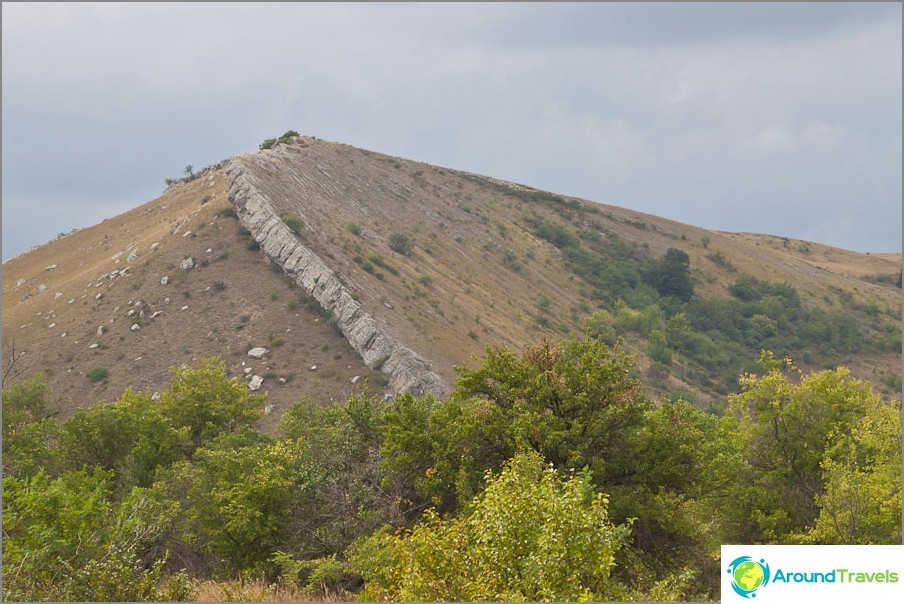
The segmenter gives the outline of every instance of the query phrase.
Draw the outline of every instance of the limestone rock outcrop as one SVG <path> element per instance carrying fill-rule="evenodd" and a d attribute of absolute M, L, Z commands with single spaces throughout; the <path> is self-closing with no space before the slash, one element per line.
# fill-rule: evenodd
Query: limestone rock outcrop
<path fill-rule="evenodd" d="M 226 171 L 231 183 L 228 196 L 236 208 L 241 225 L 249 230 L 262 251 L 299 285 L 305 289 L 325 310 L 333 313 L 341 332 L 370 368 L 377 368 L 389 377 L 389 387 L 397 391 L 444 396 L 449 392 L 449 386 L 431 367 L 427 360 L 395 338 L 355 299 L 337 275 L 312 251 L 303 245 L 275 212 L 272 205 L 261 191 L 254 176 L 244 163 L 244 156 L 238 156 L 228 162 Z"/>

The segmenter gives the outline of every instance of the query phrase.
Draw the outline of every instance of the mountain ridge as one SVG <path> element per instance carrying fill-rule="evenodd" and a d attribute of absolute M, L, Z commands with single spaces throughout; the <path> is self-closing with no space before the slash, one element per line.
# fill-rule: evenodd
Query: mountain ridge
<path fill-rule="evenodd" d="M 390 338 L 422 357 L 443 383 L 453 383 L 456 367 L 492 344 L 519 348 L 543 338 L 558 339 L 583 331 L 596 312 L 609 313 L 617 323 L 616 305 L 576 261 L 595 269 L 636 264 L 638 275 L 671 248 L 687 253 L 695 295 L 701 299 L 734 299 L 730 289 L 741 277 L 795 285 L 803 307 L 836 314 L 854 307 L 852 319 L 867 338 L 878 341 L 889 328 L 900 333 L 900 289 L 889 283 L 900 269 L 900 254 L 863 254 L 820 244 L 767 235 L 710 231 L 636 211 L 541 191 L 524 185 L 301 136 L 269 149 L 228 159 L 170 187 L 155 201 L 4 262 L 3 276 L 3 339 L 10 337 L 35 360 L 34 368 L 53 371 L 52 386 L 68 383 L 61 391 L 68 407 L 88 405 L 92 396 L 114 397 L 129 383 L 120 376 L 94 385 L 60 375 L 87 375 L 94 361 L 109 366 L 149 355 L 120 350 L 143 336 L 151 320 L 102 349 L 82 349 L 100 324 L 131 325 L 135 299 L 146 303 L 145 318 L 160 310 L 157 321 L 185 305 L 191 318 L 174 325 L 169 337 L 170 366 L 202 357 L 225 354 L 230 374 L 246 378 L 250 344 L 271 348 L 269 362 L 252 367 L 277 408 L 302 395 L 325 399 L 343 396 L 364 374 L 372 385 L 391 395 L 418 380 L 397 378 L 391 353 L 356 355 L 344 329 L 341 343 L 326 332 L 316 338 L 320 351 L 288 332 L 326 327 L 337 298 L 318 299 L 311 275 L 303 292 L 285 273 L 286 224 L 279 221 L 281 247 L 260 258 L 268 234 L 232 226 L 230 191 L 238 177 L 227 168 L 241 164 L 280 219 L 297 221 L 292 239 L 323 263 L 347 292 L 346 309 L 357 303 Z M 650 333 L 617 326 L 622 345 L 634 355 L 653 395 L 684 392 L 705 406 L 720 396 L 694 382 L 699 366 L 677 354 L 667 367 L 648 358 Z M 832 356 L 877 384 L 900 374 L 900 345 L 882 344 L 883 349 Z M 152 368 L 135 368 L 136 387 L 164 388 L 166 375 L 162 362 Z M 80 325 L 78 350 L 59 335 L 52 345 L 46 335 L 62 331 L 64 314 Z M 107 305 L 87 295 L 103 274 L 106 296 L 120 295 L 126 281 L 135 292 Z M 180 284 L 178 308 L 160 283 L 165 272 Z M 299 384 L 328 372 L 335 376 L 305 394 Z M 177 267 L 187 254 L 196 260 L 196 268 L 185 272 Z M 126 278 L 109 278 L 109 273 L 129 264 Z M 648 284 L 637 280 L 625 292 L 650 290 Z M 183 343 L 181 332 L 197 328 L 193 342 Z M 662 316 L 655 331 L 667 334 L 667 316 Z M 559 248 L 550 238 L 558 232 L 567 244 Z M 94 281 L 78 291 L 74 279 Z M 722 368 L 736 377 L 743 367 Z M 814 367 L 828 362 L 814 354 Z M 140 254 L 127 264 L 132 250 Z"/>

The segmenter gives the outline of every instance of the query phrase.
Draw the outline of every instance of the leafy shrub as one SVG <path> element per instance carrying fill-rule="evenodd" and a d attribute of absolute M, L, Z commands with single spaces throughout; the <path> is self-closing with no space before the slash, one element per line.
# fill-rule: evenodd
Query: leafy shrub
<path fill-rule="evenodd" d="M 302 220 L 296 216 L 284 216 L 282 220 L 290 230 L 296 235 L 300 233 L 304 228 L 304 224 Z"/>
<path fill-rule="evenodd" d="M 79 470 L 65 473 L 54 480 L 42 471 L 28 479 L 3 477 L 3 599 L 25 601 L 157 601 L 190 599 L 191 594 L 183 573 L 168 581 L 163 574 L 165 555 L 148 567 L 142 564 L 141 556 L 152 540 L 158 536 L 172 517 L 167 511 L 157 506 L 142 492 L 136 491 L 117 504 L 109 497 L 112 472 Z"/>
<path fill-rule="evenodd" d="M 104 380 L 108 377 L 109 373 L 108 369 L 104 367 L 99 366 L 94 368 L 88 372 L 87 377 L 90 382 L 95 383 Z"/>
<path fill-rule="evenodd" d="M 358 236 L 362 233 L 362 228 L 360 224 L 355 222 L 348 223 L 348 229 L 353 235 Z"/>
<path fill-rule="evenodd" d="M 224 431 L 236 431 L 245 426 L 251 425 L 261 414 L 260 408 L 263 404 L 263 396 L 251 394 L 246 385 L 238 378 L 228 378 L 225 363 L 215 358 L 200 359 L 195 367 L 172 367 L 173 382 L 170 388 L 160 394 L 159 411 L 176 427 L 186 427 L 193 442 L 198 445 Z"/>
<path fill-rule="evenodd" d="M 407 255 L 411 252 L 413 245 L 412 241 L 406 236 L 400 233 L 393 233 L 389 240 L 389 248 L 395 252 L 403 255 Z"/>
<path fill-rule="evenodd" d="M 423 274 L 419 276 L 418 281 L 422 284 L 429 287 L 434 283 L 434 279 L 431 275 Z"/>
<path fill-rule="evenodd" d="M 475 498 L 465 517 L 442 520 L 432 509 L 426 512 L 422 523 L 396 536 L 382 535 L 382 552 L 378 559 L 386 564 L 385 568 L 373 569 L 373 562 L 359 557 L 355 562 L 365 571 L 367 596 L 394 601 L 551 601 L 609 600 L 613 590 L 609 580 L 616 553 L 631 533 L 627 526 L 615 526 L 609 521 L 606 496 L 593 492 L 586 474 L 562 478 L 533 451 L 519 454 L 505 464 L 499 476 L 487 475 L 485 493 Z"/>
<path fill-rule="evenodd" d="M 276 146 L 290 142 L 292 138 L 298 137 L 300 133 L 290 130 L 278 138 L 272 138 L 266 139 L 259 145 L 259 149 L 262 150 L 270 149 Z"/>

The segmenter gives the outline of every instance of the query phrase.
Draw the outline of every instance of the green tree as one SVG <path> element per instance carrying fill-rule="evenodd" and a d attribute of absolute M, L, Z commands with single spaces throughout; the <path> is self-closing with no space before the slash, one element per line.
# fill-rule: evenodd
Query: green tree
<path fill-rule="evenodd" d="M 811 528 L 800 536 L 801 542 L 819 544 L 893 544 L 901 542 L 902 487 L 901 428 L 901 401 L 884 402 L 873 399 L 866 416 L 849 431 L 836 430 L 830 437 L 831 444 L 821 465 L 824 484 L 824 491 L 815 497 L 820 513 Z"/>
<path fill-rule="evenodd" d="M 476 498 L 463 517 L 443 520 L 432 510 L 426 511 L 424 522 L 397 535 L 378 535 L 383 551 L 377 558 L 386 562 L 387 567 L 375 569 L 371 560 L 358 558 L 356 562 L 365 572 L 368 594 L 377 598 L 400 601 L 478 601 L 607 600 L 618 589 L 609 582 L 619 548 L 631 530 L 625 526 L 614 526 L 609 520 L 605 495 L 594 492 L 585 474 L 563 478 L 534 451 L 516 455 L 496 477 L 488 473 L 486 490 Z"/>
<path fill-rule="evenodd" d="M 168 579 L 163 573 L 166 555 L 146 564 L 147 548 L 171 518 L 138 488 L 118 504 L 110 498 L 113 474 L 98 469 L 91 472 L 81 470 L 67 472 L 53 480 L 42 470 L 30 478 L 7 477 L 3 479 L 3 599 L 31 601 L 137 601 L 183 600 L 191 597 L 183 574 Z"/>
<path fill-rule="evenodd" d="M 249 426 L 260 417 L 264 399 L 263 395 L 254 395 L 239 378 L 228 379 L 225 363 L 214 357 L 199 360 L 195 368 L 181 367 L 172 367 L 173 382 L 170 388 L 161 393 L 159 404 L 160 413 L 176 428 L 187 427 L 191 438 L 196 447 L 222 432 L 235 431 L 244 426 Z"/>
<path fill-rule="evenodd" d="M 828 450 L 831 435 L 851 432 L 879 402 L 867 382 L 853 378 L 845 366 L 804 376 L 789 359 L 779 361 L 770 353 L 764 352 L 759 360 L 764 375 L 747 374 L 741 377 L 742 394 L 729 396 L 729 412 L 724 419 L 723 428 L 731 439 L 740 446 L 742 462 L 736 469 L 739 478 L 738 491 L 728 508 L 733 516 L 733 524 L 739 528 L 738 540 L 748 542 L 761 541 L 782 542 L 814 521 L 819 512 L 816 501 L 823 493 L 822 465 Z"/>
<path fill-rule="evenodd" d="M 670 296 L 683 301 L 689 301 L 693 295 L 693 285 L 690 279 L 689 267 L 690 261 L 687 253 L 676 248 L 669 248 L 661 259 L 650 268 L 645 275 L 645 280 L 663 296 Z"/>
<path fill-rule="evenodd" d="M 391 250 L 403 255 L 409 255 L 413 246 L 413 242 L 406 235 L 399 233 L 395 233 L 390 236 L 389 243 L 389 247 Z"/>
<path fill-rule="evenodd" d="M 282 437 L 293 443 L 317 480 L 317 487 L 309 490 L 311 497 L 296 500 L 286 525 L 287 533 L 292 535 L 291 552 L 305 557 L 334 555 L 342 552 L 355 539 L 372 531 L 386 522 L 399 522 L 401 499 L 393 484 L 382 485 L 383 474 L 379 466 L 382 435 L 380 430 L 382 401 L 364 390 L 355 393 L 348 401 L 325 406 L 304 398 L 287 409 L 280 421 L 279 432 Z"/>
<path fill-rule="evenodd" d="M 137 393 L 128 388 L 119 400 L 109 404 L 102 401 L 87 409 L 79 411 L 62 425 L 59 442 L 60 456 L 68 467 L 75 469 L 85 466 L 114 470 L 121 489 L 129 489 L 133 486 L 150 487 L 157 468 L 168 465 L 185 456 L 190 447 L 189 430 L 187 426 L 176 429 L 162 415 L 148 393 Z"/>
<path fill-rule="evenodd" d="M 310 497 L 310 491 L 316 483 L 316 477 L 305 465 L 302 456 L 292 442 L 274 440 L 250 429 L 237 434 L 225 433 L 195 452 L 191 461 L 179 461 L 163 472 L 152 490 L 158 502 L 175 501 L 182 511 L 172 538 L 176 540 L 175 546 L 187 546 L 207 556 L 219 567 L 228 570 L 262 570 L 273 552 L 287 549 L 289 514 L 297 500 Z"/>
<path fill-rule="evenodd" d="M 57 458 L 55 448 L 59 427 L 50 408 L 51 392 L 41 373 L 30 380 L 14 384 L 2 392 L 2 451 L 3 475 L 31 476 L 43 467 L 55 467 Z"/>
<path fill-rule="evenodd" d="M 589 467 L 600 484 L 606 484 L 622 475 L 629 452 L 630 434 L 641 422 L 646 403 L 640 382 L 630 377 L 631 359 L 617 348 L 612 350 L 594 339 L 579 340 L 573 337 L 559 344 L 543 343 L 526 349 L 520 357 L 506 347 L 488 347 L 483 365 L 474 370 L 462 369 L 453 398 L 481 398 L 494 403 L 511 422 L 511 435 L 517 447 L 537 450 L 558 468 L 575 468 Z"/>

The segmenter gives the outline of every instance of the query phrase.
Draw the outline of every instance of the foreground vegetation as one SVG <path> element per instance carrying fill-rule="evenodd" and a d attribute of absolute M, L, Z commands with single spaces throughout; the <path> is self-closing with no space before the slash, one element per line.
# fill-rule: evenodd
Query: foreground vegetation
<path fill-rule="evenodd" d="M 518 354 L 501 346 L 488 348 L 485 360 L 474 370 L 462 369 L 454 393 L 445 400 L 401 395 L 390 401 L 372 397 L 365 389 L 348 400 L 325 407 L 303 399 L 288 409 L 274 435 L 254 429 L 264 397 L 252 394 L 238 378 L 228 379 L 224 363 L 208 358 L 192 368 L 174 368 L 172 386 L 153 401 L 150 394 L 127 391 L 114 403 L 100 402 L 62 422 L 52 416 L 50 393 L 39 377 L 3 391 L 3 596 L 5 600 L 189 600 L 215 580 L 226 598 L 264 597 L 269 592 L 377 600 L 709 600 L 717 596 L 719 544 L 732 543 L 896 543 L 901 541 L 901 402 L 883 400 L 843 367 L 803 376 L 791 362 L 763 352 L 758 371 L 740 377 L 741 393 L 730 395 L 721 418 L 683 401 L 648 401 L 633 374 L 633 364 L 619 349 L 593 338 L 545 342 Z M 257 597 L 245 585 L 262 585 Z"/>

